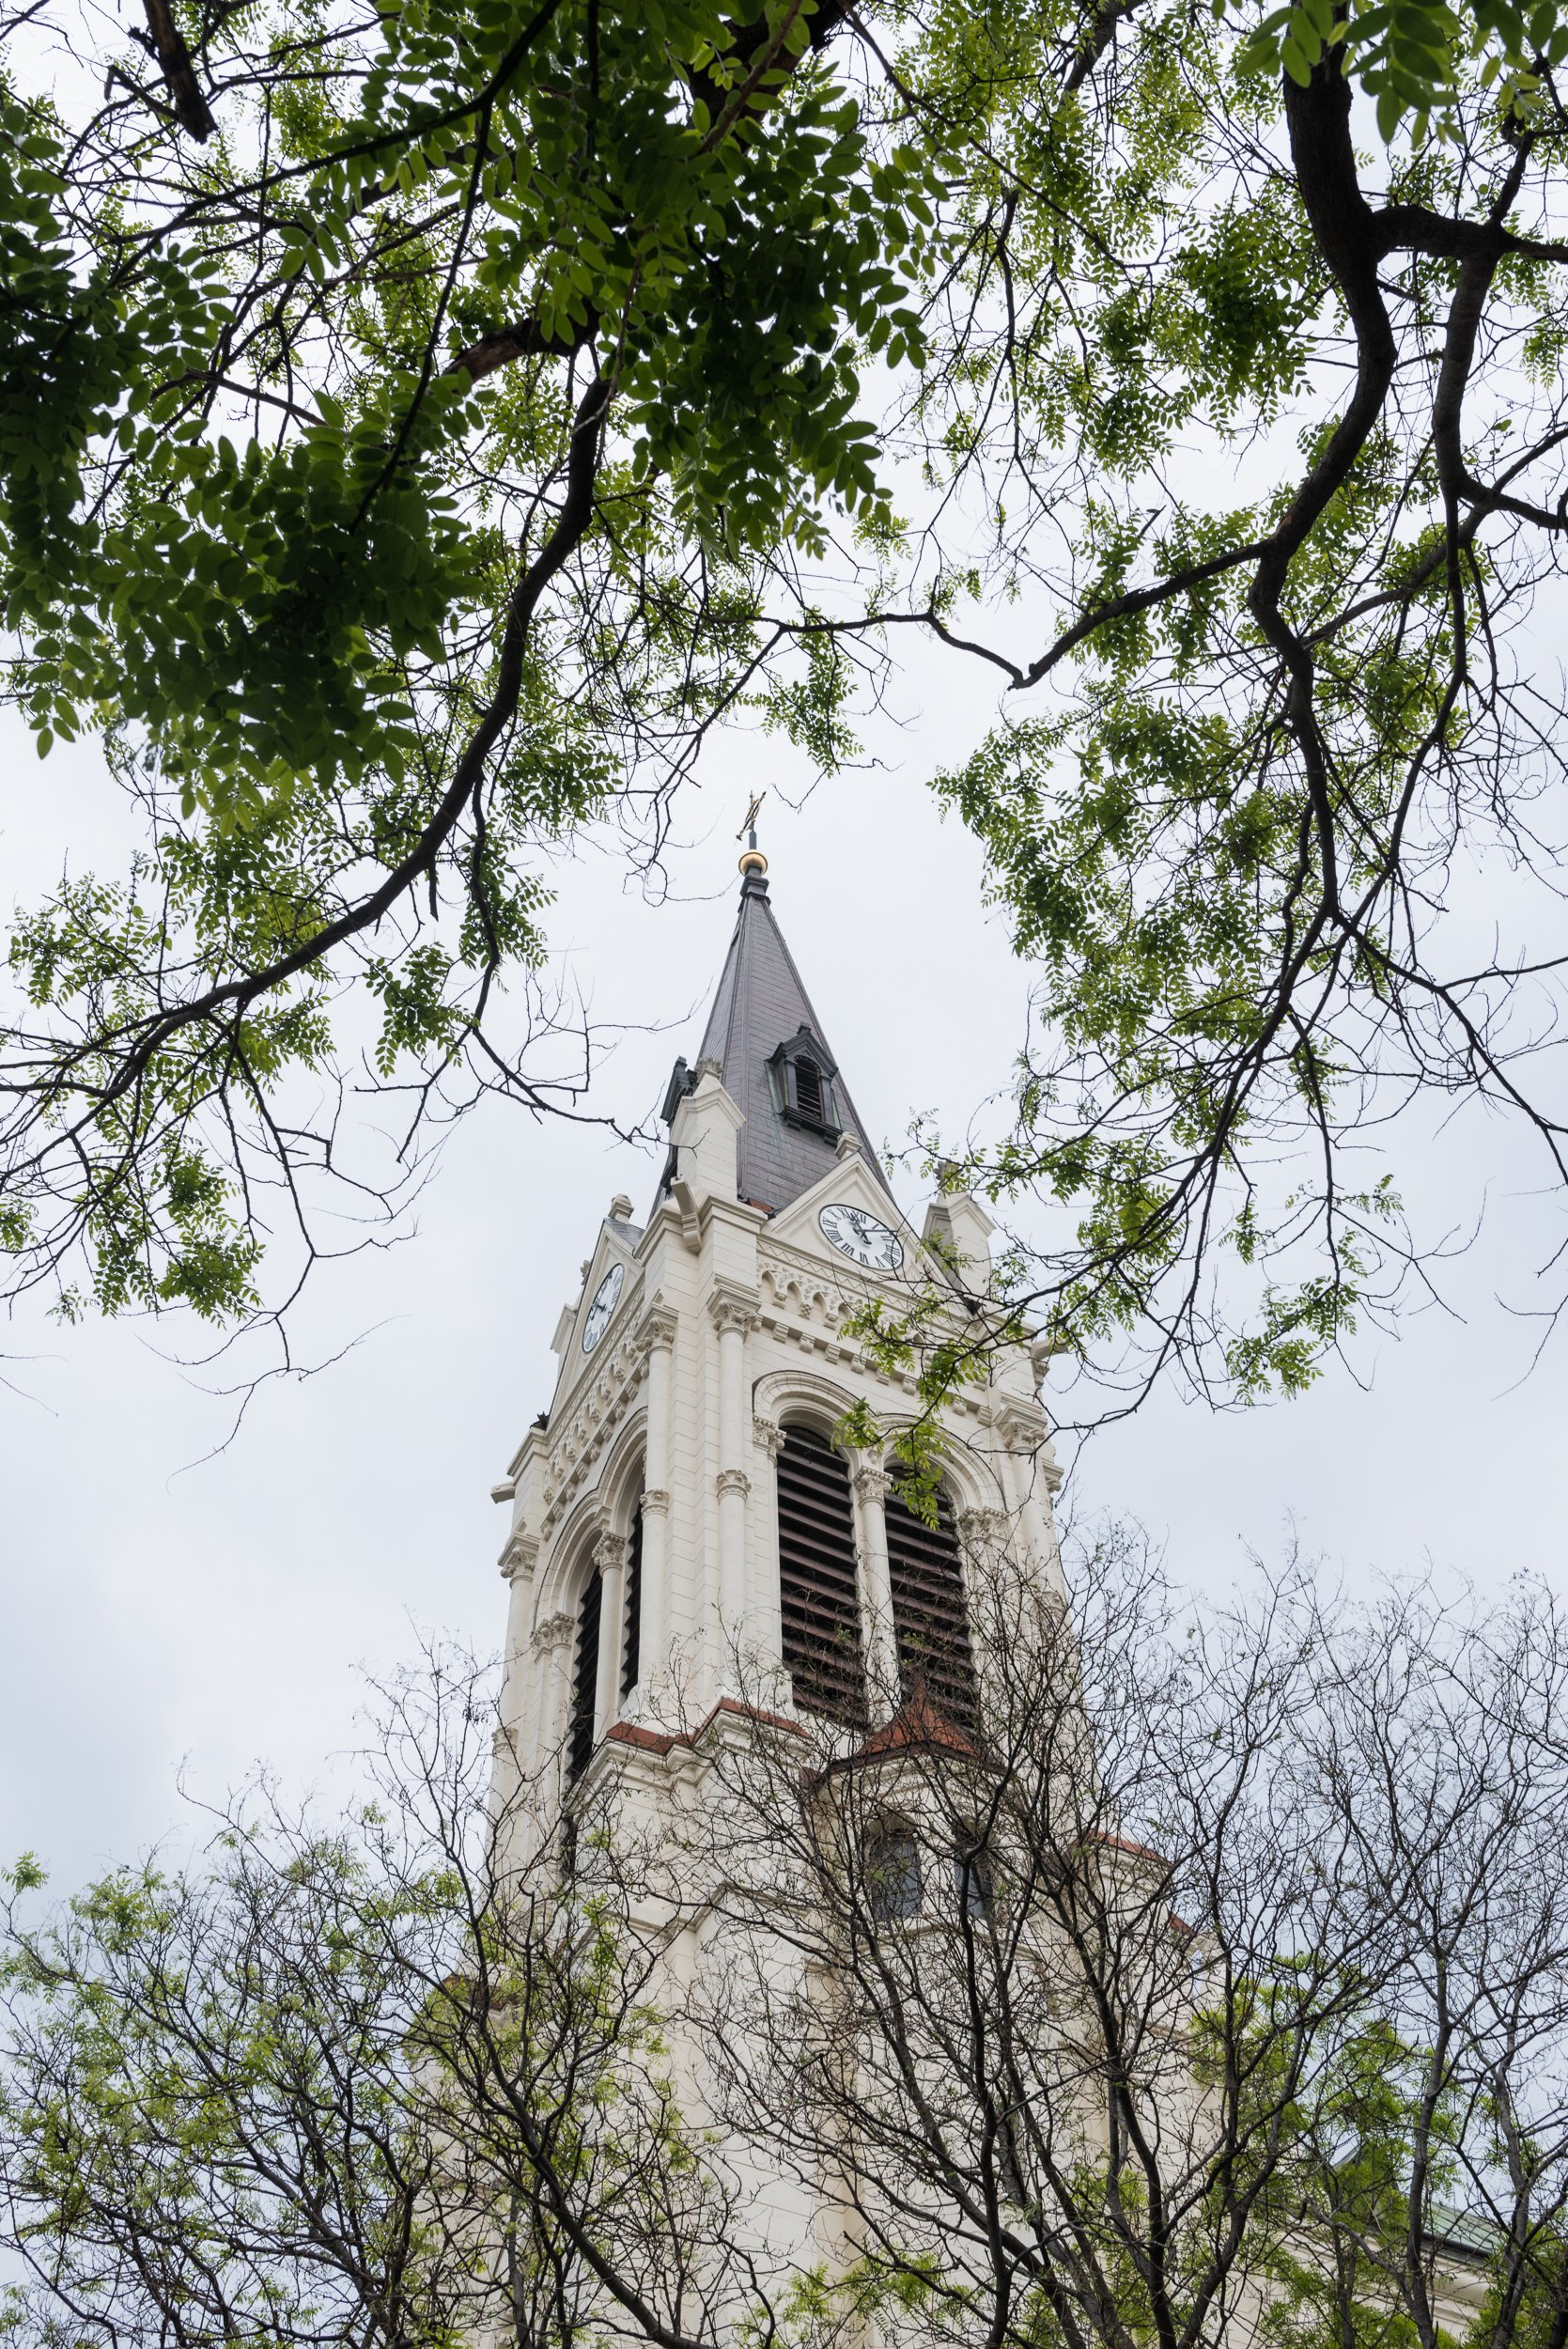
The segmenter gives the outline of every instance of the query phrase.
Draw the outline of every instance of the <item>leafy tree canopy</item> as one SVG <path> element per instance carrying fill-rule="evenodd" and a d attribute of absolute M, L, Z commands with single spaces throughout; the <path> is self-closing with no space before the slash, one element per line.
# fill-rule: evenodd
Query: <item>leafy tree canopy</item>
<path fill-rule="evenodd" d="M 74 0 L 10 0 L 0 181 L 4 281 L 0 490 L 10 688 L 40 747 L 101 728 L 145 838 L 125 872 L 72 877 L 14 929 L 1 1231 L 15 1289 L 48 1288 L 65 1307 L 186 1304 L 218 1320 L 258 1312 L 273 1190 L 308 1238 L 318 1179 L 341 1173 L 332 1107 L 355 1045 L 409 1104 L 408 1161 L 433 1110 L 499 1086 L 542 1109 L 577 1094 L 531 1062 L 500 1003 L 528 1003 L 545 956 L 545 856 L 574 827 L 618 810 L 657 840 L 669 795 L 726 716 L 749 707 L 831 770 L 849 754 L 852 704 L 923 633 L 992 668 L 1004 685 L 999 723 L 938 786 L 978 837 L 1039 989 L 1039 1019 L 1005 1142 L 954 1159 L 948 1179 L 1054 1209 L 1015 1284 L 1067 1346 L 1142 1384 L 1172 1360 L 1210 1391 L 1249 1396 L 1302 1384 L 1411 1257 L 1389 1173 L 1347 1168 L 1346 1137 L 1401 1089 L 1479 1095 L 1526 1119 L 1560 1173 L 1561 1127 L 1529 1057 L 1549 1034 L 1560 962 L 1527 938 L 1447 942 L 1452 877 L 1550 857 L 1545 799 L 1559 778 L 1552 677 L 1516 636 L 1564 536 L 1560 174 L 1568 28 L 1544 5 L 1149 0 L 152 0 L 129 32 Z"/>

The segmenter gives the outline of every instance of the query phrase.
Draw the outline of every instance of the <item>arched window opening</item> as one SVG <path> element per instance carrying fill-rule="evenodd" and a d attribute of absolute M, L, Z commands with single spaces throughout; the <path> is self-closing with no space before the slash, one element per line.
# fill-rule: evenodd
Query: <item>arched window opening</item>
<path fill-rule="evenodd" d="M 814 1061 L 801 1055 L 792 1065 L 795 1081 L 795 1108 L 802 1115 L 822 1123 L 824 1115 L 824 1086 L 821 1072 Z"/>
<path fill-rule="evenodd" d="M 890 1577 L 902 1693 L 907 1701 L 922 1692 L 936 1712 L 959 1728 L 972 1732 L 977 1722 L 975 1678 L 965 1600 L 962 1563 L 952 1508 L 944 1493 L 939 1499 L 937 1525 L 929 1525 L 910 1508 L 895 1488 L 886 1499 L 886 1521 Z"/>
<path fill-rule="evenodd" d="M 906 1826 L 893 1826 L 877 1829 L 867 1843 L 865 1861 L 866 1886 L 872 1914 L 878 1923 L 895 1922 L 919 1916 L 923 1894 L 921 1859 L 917 1839 Z"/>
<path fill-rule="evenodd" d="M 778 1047 L 770 1058 L 769 1065 L 777 1105 L 785 1122 L 834 1138 L 842 1131 L 833 1081 L 836 1071 L 829 1056 L 808 1028 L 802 1027 L 794 1037 Z"/>
<path fill-rule="evenodd" d="M 586 1768 L 594 1750 L 602 1599 L 601 1579 L 596 1564 L 590 1571 L 579 1606 L 567 1761 L 568 1783 L 576 1783 Z"/>
<path fill-rule="evenodd" d="M 640 1501 L 633 1518 L 629 1540 L 624 1584 L 624 1614 L 625 1618 L 620 1690 L 622 1697 L 629 1695 L 637 1684 L 640 1668 L 640 1623 L 642 1586 L 643 1515 Z"/>
<path fill-rule="evenodd" d="M 846 1461 L 825 1438 L 807 1427 L 786 1427 L 778 1463 L 778 1517 L 783 1657 L 790 1673 L 796 1703 L 803 1710 L 854 1724 L 864 1722 L 866 1711 L 853 1517 Z"/>

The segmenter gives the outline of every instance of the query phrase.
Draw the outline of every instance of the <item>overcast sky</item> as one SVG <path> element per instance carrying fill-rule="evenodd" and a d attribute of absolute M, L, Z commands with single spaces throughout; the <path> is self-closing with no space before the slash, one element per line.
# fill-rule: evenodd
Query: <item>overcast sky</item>
<path fill-rule="evenodd" d="M 307 1357 L 361 1341 L 318 1377 L 269 1387 L 226 1452 L 191 1468 L 225 1430 L 225 1410 L 175 1359 L 181 1333 L 147 1327 L 12 1325 L 0 1413 L 0 1536 L 5 1660 L 0 1722 L 0 1859 L 34 1846 L 62 1887 L 182 1826 L 178 1782 L 216 1795 L 262 1758 L 302 1787 L 353 1739 L 362 1666 L 381 1671 L 412 1654 L 419 1629 L 450 1630 L 487 1649 L 502 1632 L 501 1517 L 488 1494 L 553 1382 L 549 1339 L 613 1193 L 650 1198 L 658 1163 L 590 1129 L 534 1125 L 498 1106 L 472 1121 L 450 1146 L 406 1247 L 334 1268 L 320 1281 L 298 1332 Z M 1491 1181 L 1488 1232 L 1447 1275 L 1456 1315 L 1432 1311 L 1358 1357 L 1364 1389 L 1335 1372 L 1304 1402 L 1219 1419 L 1168 1399 L 1094 1443 L 1074 1477 L 1078 1505 L 1136 1514 L 1184 1574 L 1223 1585 L 1251 1547 L 1278 1552 L 1290 1523 L 1347 1579 L 1434 1562 L 1491 1586 L 1529 1568 L 1568 1588 L 1561 1565 L 1568 1334 L 1526 1378 L 1536 1330 L 1497 1302 L 1528 1303 L 1531 1273 L 1563 1226 L 1517 1136 L 1477 1127 L 1401 1170 L 1415 1205 L 1440 1222 Z M 976 849 L 924 787 L 931 771 L 985 713 L 967 681 L 932 673 L 922 721 L 872 738 L 880 767 L 825 786 L 792 813 L 774 793 L 763 817 L 776 911 L 872 1134 L 900 1141 L 911 1109 L 935 1109 L 955 1127 L 1004 1077 L 1022 1033 L 1027 977 L 983 906 Z M 708 756 L 663 904 L 648 904 L 611 857 L 590 856 L 564 874 L 552 931 L 562 966 L 605 1024 L 640 1023 L 601 1072 L 598 1105 L 631 1121 L 655 1103 L 676 1050 L 692 1050 L 733 922 L 737 828 L 751 787 L 800 781 L 776 745 L 740 738 Z M 15 727 L 0 737 L 0 895 L 36 898 L 69 848 L 74 868 L 114 860 L 119 826 L 89 749 L 39 762 Z"/>

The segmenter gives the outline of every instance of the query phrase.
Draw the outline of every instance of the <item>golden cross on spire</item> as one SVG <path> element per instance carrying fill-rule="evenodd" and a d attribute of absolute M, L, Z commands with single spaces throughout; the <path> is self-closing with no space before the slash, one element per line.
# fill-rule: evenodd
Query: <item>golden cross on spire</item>
<path fill-rule="evenodd" d="M 766 793 L 759 789 L 753 798 L 737 838 L 745 837 L 747 845 L 739 861 L 739 869 L 747 879 L 747 887 L 751 888 L 751 876 L 755 875 L 760 885 L 759 894 L 766 894 L 766 883 L 760 879 L 766 873 L 768 861 L 757 848 L 756 818 Z"/>
<path fill-rule="evenodd" d="M 747 834 L 747 847 L 753 851 L 757 848 L 756 831 L 756 818 L 767 791 L 763 789 L 757 791 L 752 800 L 741 826 L 736 836 L 737 840 Z"/>

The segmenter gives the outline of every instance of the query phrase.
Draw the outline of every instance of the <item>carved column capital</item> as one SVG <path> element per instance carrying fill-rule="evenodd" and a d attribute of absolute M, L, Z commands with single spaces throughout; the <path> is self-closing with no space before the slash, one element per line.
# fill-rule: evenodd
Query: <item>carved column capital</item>
<path fill-rule="evenodd" d="M 893 1479 L 887 1470 L 878 1465 L 868 1463 L 855 1470 L 852 1477 L 852 1485 L 857 1497 L 863 1502 L 884 1505 L 893 1486 Z"/>
<path fill-rule="evenodd" d="M 593 1551 L 594 1561 L 600 1574 L 624 1564 L 626 1552 L 626 1537 L 607 1528 L 600 1533 Z"/>
<path fill-rule="evenodd" d="M 644 1521 L 651 1517 L 667 1517 L 670 1510 L 671 1497 L 668 1491 L 657 1488 L 644 1489 L 641 1497 L 640 1505 Z"/>
<path fill-rule="evenodd" d="M 677 1330 L 677 1318 L 674 1312 L 657 1298 L 638 1324 L 637 1336 L 640 1344 L 648 1352 L 673 1348 Z"/>
<path fill-rule="evenodd" d="M 1046 1412 L 1039 1406 L 1010 1400 L 1002 1403 L 995 1414 L 995 1425 L 1004 1443 L 1012 1450 L 1032 1453 L 1047 1441 L 1049 1434 L 1049 1423 Z"/>
<path fill-rule="evenodd" d="M 784 1448 L 784 1433 L 778 1423 L 762 1414 L 754 1414 L 753 1422 L 753 1439 L 757 1447 L 765 1451 L 770 1461 L 776 1464 Z"/>
<path fill-rule="evenodd" d="M 518 1579 L 525 1580 L 531 1578 L 538 1555 L 539 1544 L 537 1538 L 519 1531 L 513 1533 L 500 1556 L 499 1568 L 502 1578 L 510 1582 Z"/>
<path fill-rule="evenodd" d="M 972 1552 L 986 1552 L 1000 1548 L 1005 1539 L 1008 1526 L 1007 1513 L 1001 1509 L 984 1507 L 970 1507 L 958 1512 L 955 1522 L 960 1538 Z"/>
<path fill-rule="evenodd" d="M 719 1472 L 716 1481 L 716 1489 L 721 1496 L 730 1493 L 737 1493 L 747 1497 L 752 1489 L 750 1479 L 744 1471 L 737 1468 L 726 1468 Z"/>
<path fill-rule="evenodd" d="M 722 1335 L 730 1330 L 747 1332 L 761 1326 L 758 1300 L 754 1293 L 721 1283 L 715 1288 L 708 1300 L 708 1312 L 715 1330 Z"/>
<path fill-rule="evenodd" d="M 536 1627 L 531 1643 L 534 1652 L 541 1656 L 548 1655 L 569 1643 L 574 1637 L 576 1626 L 572 1614 L 560 1612 L 546 1619 Z"/>

